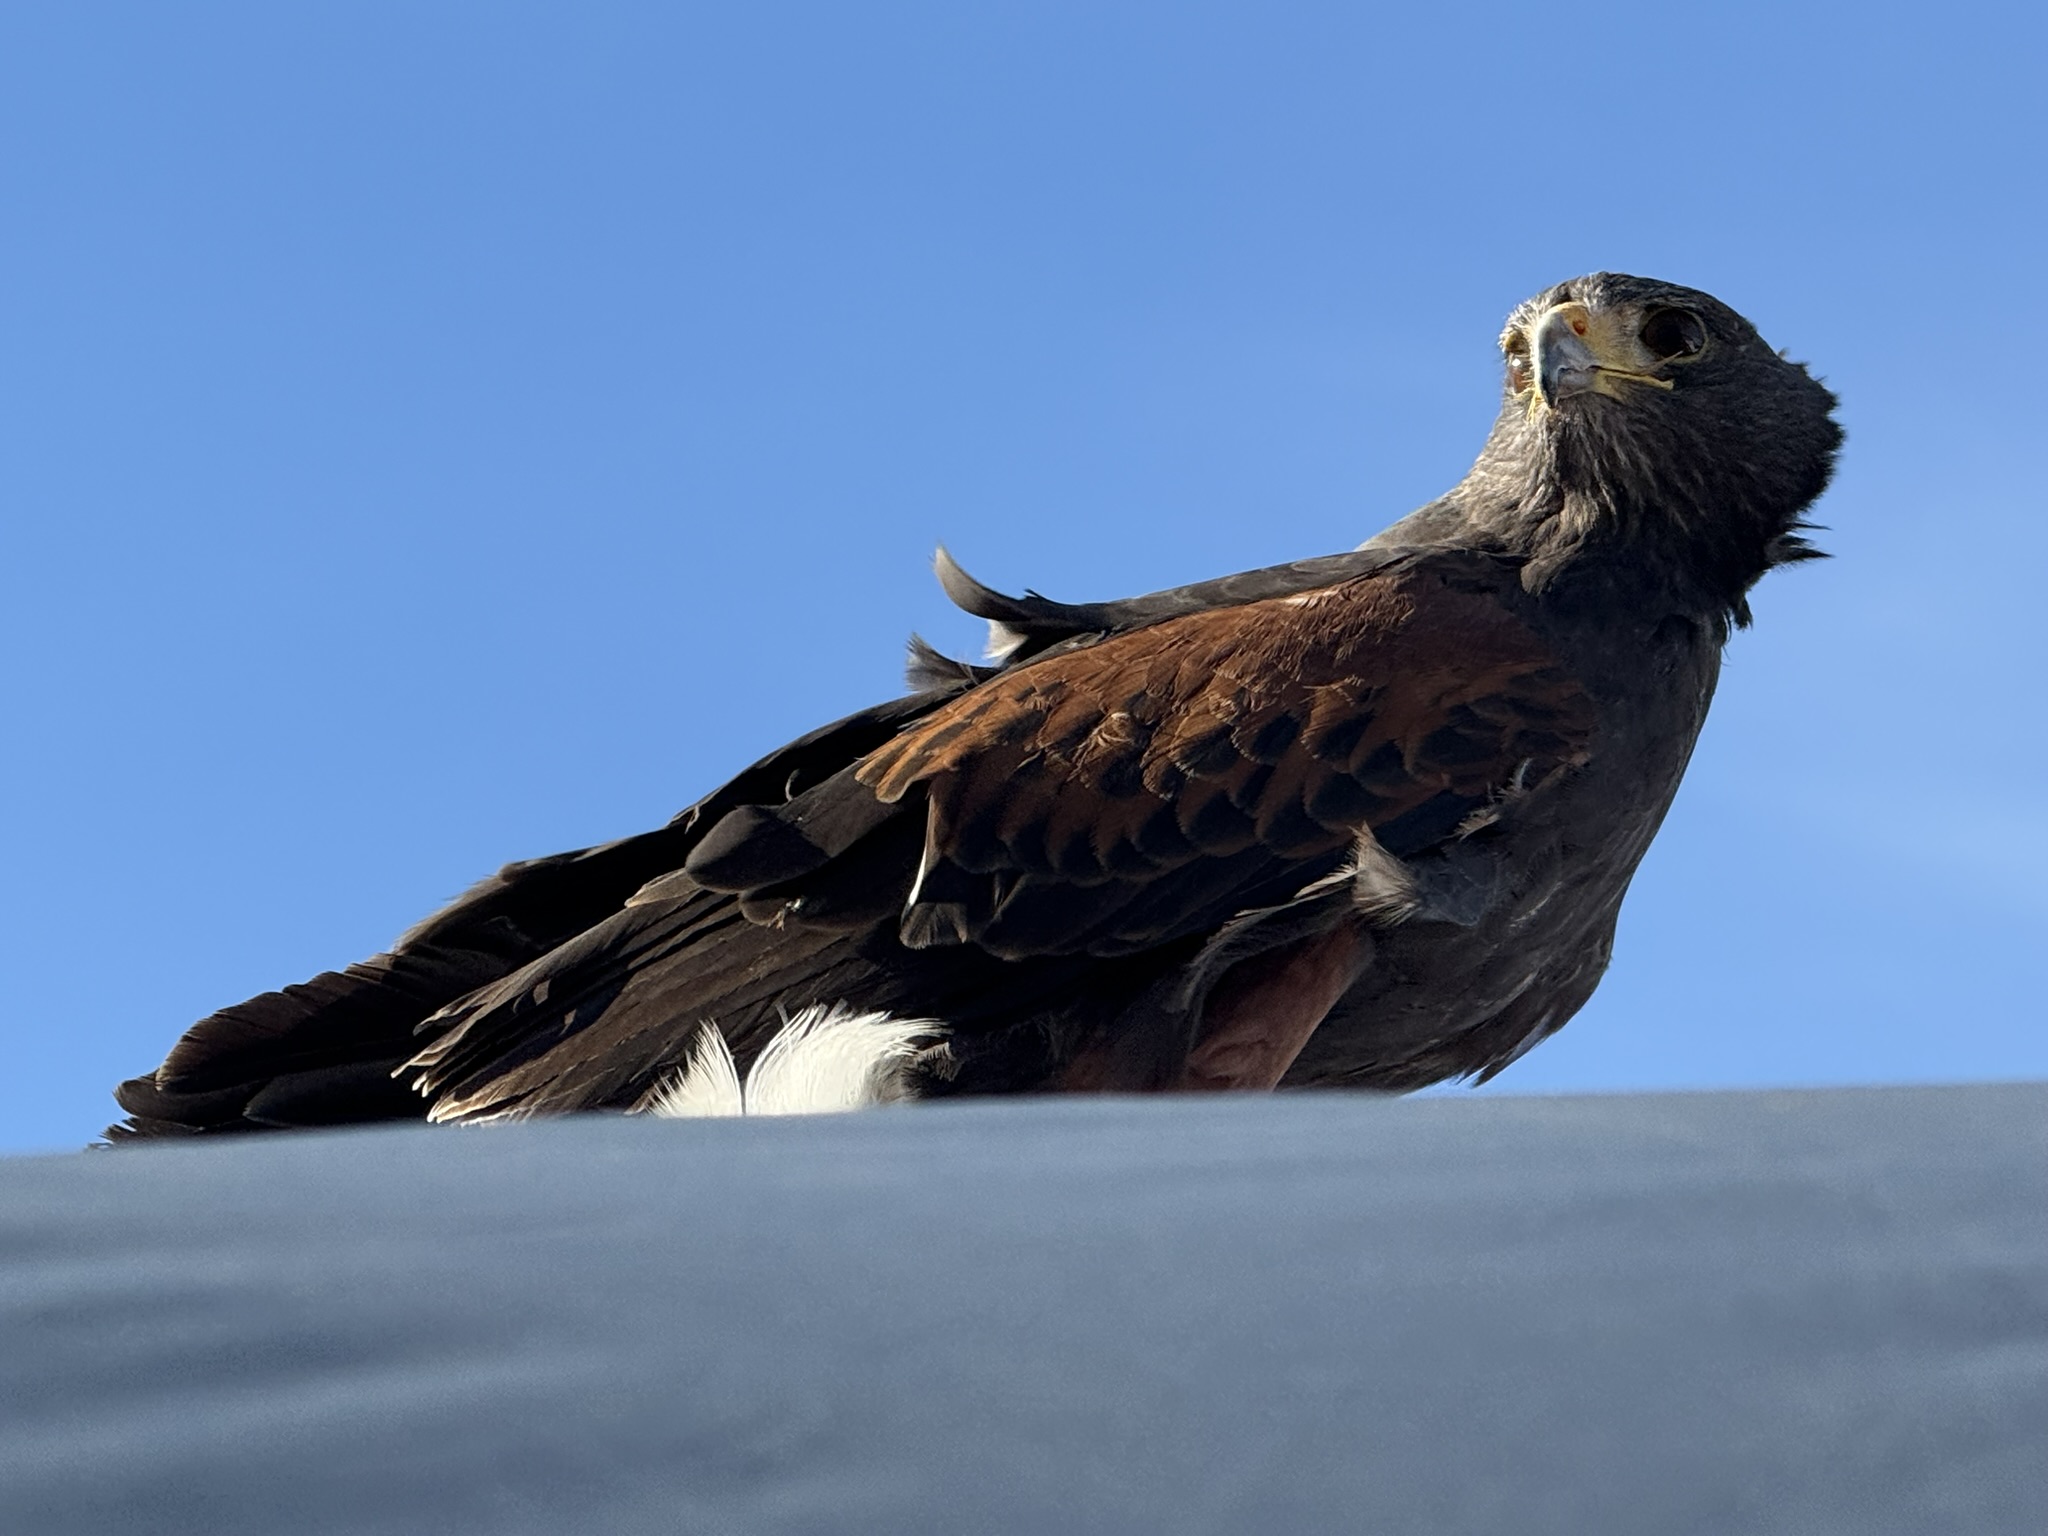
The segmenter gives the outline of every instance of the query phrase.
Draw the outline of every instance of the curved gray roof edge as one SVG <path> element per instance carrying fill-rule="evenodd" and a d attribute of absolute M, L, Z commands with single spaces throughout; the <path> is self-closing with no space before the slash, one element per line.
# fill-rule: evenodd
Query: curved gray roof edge
<path fill-rule="evenodd" d="M 604 1117 L 477 1130 L 372 1130 L 0 1162 L 0 1530 L 29 1533 L 452 1532 L 1601 1532 L 2028 1533 L 2048 1531 L 2048 1084 L 1947 1088 L 1390 1101 L 1347 1095 L 942 1104 L 835 1118 L 657 1123 Z"/>

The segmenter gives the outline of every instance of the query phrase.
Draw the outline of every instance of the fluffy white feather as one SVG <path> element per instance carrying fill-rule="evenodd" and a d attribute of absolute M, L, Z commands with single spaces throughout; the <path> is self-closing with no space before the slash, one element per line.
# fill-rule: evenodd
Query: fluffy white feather
<path fill-rule="evenodd" d="M 688 1066 L 644 1101 L 642 1111 L 662 1118 L 839 1112 L 911 1098 L 907 1069 L 923 1043 L 945 1032 L 935 1020 L 895 1018 L 885 1012 L 864 1012 L 836 1003 L 809 1006 L 788 1019 L 762 1052 L 741 1084 L 730 1048 L 717 1024 L 707 1021 L 697 1037 Z"/>
<path fill-rule="evenodd" d="M 687 1066 L 658 1092 L 658 1097 L 647 1107 L 649 1112 L 667 1118 L 737 1115 L 744 1112 L 744 1092 L 728 1042 L 715 1024 L 706 1023 L 699 1031 Z"/>

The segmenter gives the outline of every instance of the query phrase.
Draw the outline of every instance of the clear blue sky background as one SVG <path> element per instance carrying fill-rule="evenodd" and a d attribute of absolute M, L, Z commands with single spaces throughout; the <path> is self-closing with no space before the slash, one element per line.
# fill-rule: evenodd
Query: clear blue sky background
<path fill-rule="evenodd" d="M 895 691 L 907 631 L 969 649 L 977 627 L 944 607 L 926 563 L 941 538 L 983 579 L 1076 600 L 1114 596 L 1351 545 L 1455 480 L 1495 411 L 1498 322 L 1529 291 L 1598 267 L 1663 275 L 1717 292 L 1839 389 L 1851 440 L 1821 517 L 1837 560 L 1767 580 L 1677 809 L 1636 884 L 1607 986 L 1572 1026 L 1501 1079 L 1502 1090 L 1937 1080 L 2047 1074 L 2048 744 L 2042 689 L 2043 27 L 2036 9 L 1122 4 L 408 4 L 10 6 L 0 16 L 0 559 L 6 839 L 0 1149 L 78 1145 L 110 1117 L 109 1084 L 150 1066 L 193 1016 L 367 953 L 497 863 L 644 829 L 789 735 Z"/>

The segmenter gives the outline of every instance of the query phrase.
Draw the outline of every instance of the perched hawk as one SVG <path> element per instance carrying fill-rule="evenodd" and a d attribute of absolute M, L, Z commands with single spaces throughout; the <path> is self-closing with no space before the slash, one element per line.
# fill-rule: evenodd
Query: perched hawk
<path fill-rule="evenodd" d="M 1657 281 L 1601 273 L 1548 288 L 1508 318 L 1502 410 L 1473 468 L 1456 487 L 1355 550 L 1119 602 L 1074 605 L 989 591 L 940 554 L 939 578 L 958 605 L 991 622 L 993 666 L 956 664 L 914 642 L 911 695 L 849 716 L 775 751 L 653 833 L 507 868 L 370 960 L 228 1009 L 192 1026 L 155 1072 L 120 1085 L 118 1138 L 397 1119 L 475 1121 L 600 1109 L 686 1113 L 955 1094 L 1355 1085 L 1396 1090 L 1498 1069 L 1567 1021 L 1598 985 L 1626 887 L 1679 785 L 1749 587 L 1770 567 L 1811 556 L 1799 518 L 1826 485 L 1840 438 L 1828 391 L 1712 296 Z"/>

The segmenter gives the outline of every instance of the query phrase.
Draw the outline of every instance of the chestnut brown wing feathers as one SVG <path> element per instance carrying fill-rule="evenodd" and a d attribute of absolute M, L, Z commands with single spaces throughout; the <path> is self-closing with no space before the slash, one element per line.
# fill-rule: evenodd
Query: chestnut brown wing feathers
<path fill-rule="evenodd" d="M 925 850 L 901 930 L 906 943 L 974 942 L 1011 956 L 1070 948 L 1113 954 L 1195 931 L 1255 899 L 1276 899 L 1340 862 L 1364 827 L 1397 854 L 1447 835 L 1465 815 L 1518 781 L 1585 760 L 1592 728 L 1592 706 L 1574 679 L 1510 609 L 1492 580 L 1424 559 L 1309 592 L 1170 619 L 1008 672 L 944 705 L 865 757 L 855 772 L 884 805 L 925 797 Z"/>

